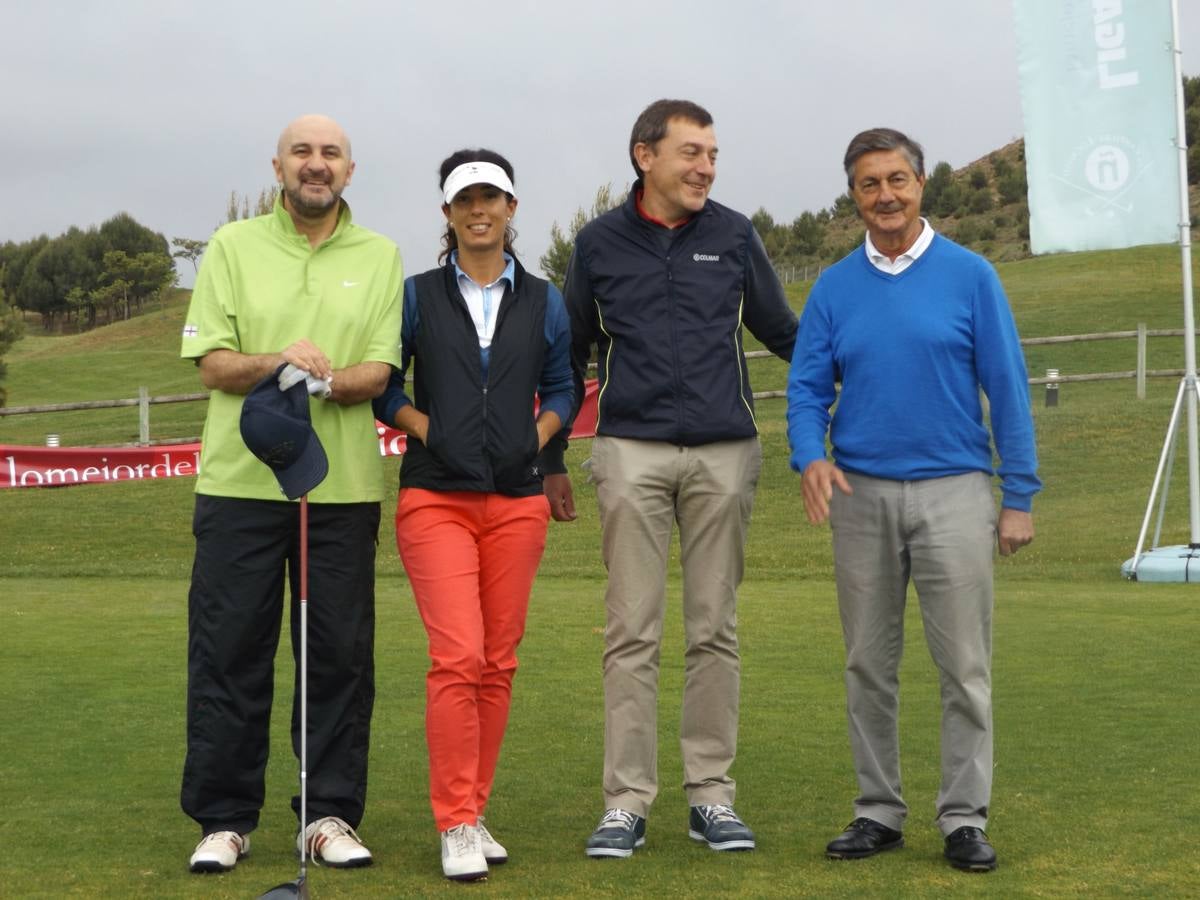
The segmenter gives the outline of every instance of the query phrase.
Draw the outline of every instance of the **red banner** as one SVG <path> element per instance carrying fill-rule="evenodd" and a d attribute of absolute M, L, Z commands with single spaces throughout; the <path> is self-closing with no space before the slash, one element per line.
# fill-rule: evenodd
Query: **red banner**
<path fill-rule="evenodd" d="M 153 447 L 117 448 L 85 448 L 0 445 L 0 487 L 44 487 L 196 476 L 200 467 L 200 443 Z M 572 428 L 571 438 L 593 437 L 595 433 L 597 386 L 594 380 L 587 383 L 584 403 Z M 376 422 L 381 456 L 399 456 L 405 451 L 406 434 Z"/>
<path fill-rule="evenodd" d="M 165 448 L 52 448 L 0 445 L 0 487 L 38 487 L 189 476 L 197 475 L 199 468 L 199 444 L 184 444 Z"/>

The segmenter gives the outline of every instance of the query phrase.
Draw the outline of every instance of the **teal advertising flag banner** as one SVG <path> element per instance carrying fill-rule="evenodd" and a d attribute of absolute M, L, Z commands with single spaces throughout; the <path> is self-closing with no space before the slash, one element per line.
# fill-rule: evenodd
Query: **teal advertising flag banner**
<path fill-rule="evenodd" d="M 1179 184 L 1171 0 L 1014 0 L 1021 96 L 1025 125 L 1032 253 L 1123 248 L 1136 245 L 1177 242 L 1179 235 Z"/>

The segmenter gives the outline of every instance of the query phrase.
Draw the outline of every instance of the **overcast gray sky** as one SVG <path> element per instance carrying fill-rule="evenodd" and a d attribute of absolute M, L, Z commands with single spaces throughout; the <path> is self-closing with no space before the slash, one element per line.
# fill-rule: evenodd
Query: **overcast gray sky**
<path fill-rule="evenodd" d="M 169 237 L 206 238 L 222 220 L 230 190 L 254 196 L 273 181 L 270 161 L 280 129 L 297 114 L 320 111 L 339 119 L 351 137 L 357 169 L 347 196 L 357 221 L 397 241 L 411 275 L 435 264 L 441 219 L 435 173 L 442 158 L 462 146 L 488 146 L 506 155 L 516 168 L 518 251 L 533 269 L 548 244 L 551 222 L 564 223 L 606 183 L 622 189 L 633 179 L 626 146 L 633 119 L 648 102 L 666 96 L 694 99 L 712 112 L 722 156 L 712 197 L 747 214 L 764 205 L 778 221 L 830 205 L 844 186 L 839 160 L 849 138 L 864 127 L 890 124 L 924 143 L 929 166 L 940 159 L 961 166 L 1022 135 L 1011 0 L 695 0 L 691 2 L 532 0 L 391 0 L 199 0 L 1 0 L 0 105 L 10 176 L 0 214 L 0 242 L 95 225 L 121 210 Z M 1184 0 L 1180 14 L 1185 72 L 1200 74 L 1200 3 Z"/>

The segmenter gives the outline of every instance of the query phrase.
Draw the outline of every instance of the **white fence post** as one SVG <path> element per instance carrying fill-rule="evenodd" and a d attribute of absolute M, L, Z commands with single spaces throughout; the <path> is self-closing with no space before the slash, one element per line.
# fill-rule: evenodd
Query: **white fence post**
<path fill-rule="evenodd" d="M 1139 322 L 1137 328 L 1136 397 L 1140 400 L 1144 400 L 1146 396 L 1146 385 L 1147 327 L 1145 323 Z"/>
<path fill-rule="evenodd" d="M 149 398 L 148 387 L 139 385 L 138 394 L 139 424 L 139 443 L 143 446 L 149 445 Z"/>

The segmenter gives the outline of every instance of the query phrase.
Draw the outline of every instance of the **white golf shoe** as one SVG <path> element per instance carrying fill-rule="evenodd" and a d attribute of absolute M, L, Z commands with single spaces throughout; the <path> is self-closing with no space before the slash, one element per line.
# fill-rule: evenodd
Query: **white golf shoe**
<path fill-rule="evenodd" d="M 461 881 L 474 881 L 486 878 L 488 871 L 488 865 L 484 856 L 479 826 L 464 823 L 449 829 L 441 833 L 442 868 L 446 878 Z"/>
<path fill-rule="evenodd" d="M 496 865 L 505 863 L 508 859 L 508 853 L 505 847 L 495 840 L 484 824 L 484 817 L 480 816 L 477 821 L 477 826 L 480 836 L 482 853 L 488 865 Z"/>
<path fill-rule="evenodd" d="M 195 849 L 189 860 L 189 870 L 196 873 L 209 872 L 220 872 L 232 870 L 240 859 L 249 853 L 249 838 L 232 831 L 219 831 L 204 836 Z"/>
<path fill-rule="evenodd" d="M 373 860 L 372 854 L 364 845 L 354 830 L 343 820 L 337 817 L 328 816 L 316 820 L 308 825 L 305 830 L 309 848 L 310 857 L 315 863 L 337 868 L 350 868 L 370 865 Z M 303 842 L 299 834 L 297 840 L 297 852 L 303 852 Z"/>

